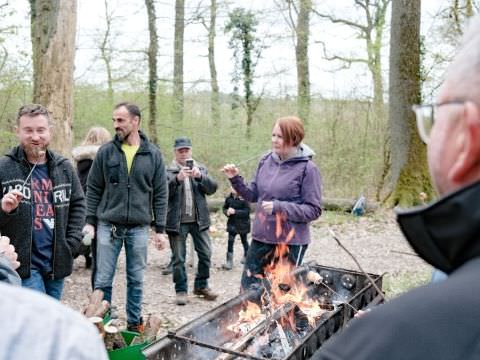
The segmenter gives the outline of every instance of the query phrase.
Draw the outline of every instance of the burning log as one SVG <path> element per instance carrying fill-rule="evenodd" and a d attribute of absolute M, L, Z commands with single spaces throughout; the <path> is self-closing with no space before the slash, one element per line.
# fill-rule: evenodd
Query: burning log
<path fill-rule="evenodd" d="M 226 347 L 226 344 L 222 344 L 228 349 L 237 352 L 243 351 L 254 338 L 259 335 L 268 330 L 272 323 L 276 322 L 286 314 L 293 310 L 296 305 L 291 303 L 286 303 L 281 306 L 272 314 L 268 316 L 250 331 L 242 336 L 237 340 L 233 343 L 228 344 L 231 346 Z M 229 354 L 224 354 L 217 357 L 217 360 L 228 360 L 234 358 Z"/>

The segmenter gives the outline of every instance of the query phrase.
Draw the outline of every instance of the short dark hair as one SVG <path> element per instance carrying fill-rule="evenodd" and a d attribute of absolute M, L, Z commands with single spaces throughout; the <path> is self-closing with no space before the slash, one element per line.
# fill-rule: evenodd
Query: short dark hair
<path fill-rule="evenodd" d="M 18 109 L 16 120 L 17 126 L 19 125 L 19 121 L 22 116 L 34 117 L 40 115 L 44 116 L 48 119 L 49 125 L 51 120 L 49 112 L 45 106 L 38 104 L 25 104 Z"/>
<path fill-rule="evenodd" d="M 121 102 L 116 105 L 115 104 L 114 110 L 116 110 L 121 107 L 125 107 L 130 115 L 133 116 L 138 116 L 139 120 L 141 120 L 141 112 L 138 106 L 135 104 L 128 102 Z"/>

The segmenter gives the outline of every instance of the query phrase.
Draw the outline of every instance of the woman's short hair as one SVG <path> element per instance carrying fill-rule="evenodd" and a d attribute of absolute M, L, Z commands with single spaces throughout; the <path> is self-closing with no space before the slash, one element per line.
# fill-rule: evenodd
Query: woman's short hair
<path fill-rule="evenodd" d="M 278 125 L 281 131 L 283 139 L 285 144 L 291 146 L 298 146 L 302 141 L 304 139 L 305 133 L 303 122 L 301 119 L 295 116 L 288 116 L 282 117 L 277 119 L 275 124 Z"/>
<path fill-rule="evenodd" d="M 111 140 L 112 137 L 108 130 L 102 127 L 91 127 L 88 131 L 85 138 L 82 143 L 82 145 L 101 145 Z"/>

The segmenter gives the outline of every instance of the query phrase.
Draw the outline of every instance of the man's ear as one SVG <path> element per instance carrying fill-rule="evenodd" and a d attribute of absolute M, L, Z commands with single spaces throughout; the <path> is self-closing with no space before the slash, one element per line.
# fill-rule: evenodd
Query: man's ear
<path fill-rule="evenodd" d="M 458 156 L 449 173 L 451 180 L 457 183 L 463 183 L 470 180 L 472 176 L 477 175 L 480 167 L 480 110 L 476 104 L 468 100 L 464 105 L 463 118 L 458 120 L 464 122 L 462 131 L 463 131 L 462 139 L 463 143 L 460 147 L 460 151 Z"/>

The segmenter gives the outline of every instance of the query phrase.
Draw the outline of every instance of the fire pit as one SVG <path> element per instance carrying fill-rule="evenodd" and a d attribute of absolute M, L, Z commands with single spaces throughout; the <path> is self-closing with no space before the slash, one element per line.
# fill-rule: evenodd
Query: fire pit
<path fill-rule="evenodd" d="M 206 313 L 193 321 L 151 344 L 141 351 L 147 359 L 169 360 L 212 359 L 224 360 L 237 358 L 258 359 L 307 359 L 329 338 L 352 318 L 356 311 L 369 305 L 381 302 L 383 297 L 363 273 L 308 263 L 289 274 L 288 282 L 284 276 L 276 277 L 277 281 L 264 279 L 261 286 L 239 295 Z M 369 274 L 379 290 L 382 286 L 382 275 Z"/>

